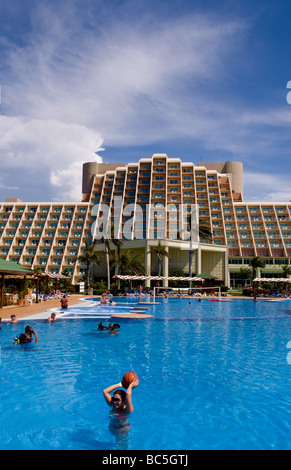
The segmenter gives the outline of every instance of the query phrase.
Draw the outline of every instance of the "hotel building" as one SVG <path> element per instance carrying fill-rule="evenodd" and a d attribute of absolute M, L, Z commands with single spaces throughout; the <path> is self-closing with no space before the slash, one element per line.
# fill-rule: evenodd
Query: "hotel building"
<path fill-rule="evenodd" d="M 119 163 L 111 164 L 90 162 L 83 165 L 82 196 L 80 202 L 72 203 L 25 203 L 17 199 L 6 199 L 0 206 L 0 256 L 7 260 L 50 273 L 58 273 L 67 269 L 76 285 L 88 268 L 75 259 L 84 253 L 85 241 L 92 243 L 92 233 L 101 235 L 108 219 L 115 228 L 114 236 L 122 240 L 122 249 L 131 249 L 144 254 L 146 275 L 157 274 L 157 261 L 149 250 L 161 240 L 169 254 L 169 258 L 163 257 L 163 275 L 167 276 L 181 268 L 189 275 L 189 250 L 193 250 L 192 273 L 198 275 L 203 272 L 211 273 L 230 287 L 240 283 L 240 268 L 248 267 L 251 257 L 260 256 L 265 260 L 266 267 L 261 273 L 263 277 L 282 277 L 281 265 L 290 264 L 291 250 L 291 228 L 290 217 L 291 203 L 265 203 L 243 202 L 243 170 L 241 162 L 207 163 L 196 164 L 168 157 L 164 154 L 154 154 L 152 158 L 142 159 L 138 162 L 126 164 Z M 211 243 L 197 237 L 191 240 L 183 235 L 189 229 L 191 208 L 196 204 L 199 223 L 209 223 L 214 237 Z M 106 277 L 105 263 L 95 271 L 99 277 Z M 103 254 L 105 246 L 100 239 L 96 249 Z M 179 220 L 180 207 L 184 207 Z"/>

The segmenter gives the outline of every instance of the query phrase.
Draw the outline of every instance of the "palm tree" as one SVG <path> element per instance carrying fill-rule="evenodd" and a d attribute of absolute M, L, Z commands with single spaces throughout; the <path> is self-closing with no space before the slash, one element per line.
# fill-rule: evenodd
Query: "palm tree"
<path fill-rule="evenodd" d="M 162 261 L 164 257 L 165 257 L 169 258 L 169 254 L 165 247 L 163 246 L 162 245 L 160 239 L 157 246 L 152 246 L 148 253 L 150 253 L 157 257 L 158 263 L 158 276 L 161 276 Z"/>
<path fill-rule="evenodd" d="M 264 269 L 265 267 L 265 263 L 263 259 L 258 256 L 256 256 L 251 259 L 250 264 L 249 264 L 252 270 L 252 280 L 254 281 L 255 277 L 256 279 L 257 269 Z"/>
<path fill-rule="evenodd" d="M 286 265 L 284 266 L 282 266 L 282 268 L 283 274 L 285 278 L 288 278 L 289 275 L 291 275 L 291 267 L 289 264 L 288 266 Z"/>
<path fill-rule="evenodd" d="M 101 239 L 104 244 L 104 249 L 106 261 L 107 273 L 107 289 L 110 290 L 110 262 L 109 258 L 110 250 L 110 239 L 103 237 Z"/>
<path fill-rule="evenodd" d="M 87 266 L 87 288 L 91 287 L 90 286 L 90 267 L 92 262 L 93 266 L 95 264 L 99 266 L 101 265 L 102 261 L 99 255 L 96 253 L 95 248 L 97 244 L 97 240 L 94 240 L 91 245 L 88 241 L 85 241 L 85 250 L 84 254 L 77 257 L 76 260 L 82 262 L 86 262 Z"/>
<path fill-rule="evenodd" d="M 117 261 L 120 257 L 120 252 L 122 244 L 122 242 L 120 239 L 116 239 L 114 236 L 114 228 L 115 227 L 111 226 L 111 234 L 110 238 L 105 238 L 104 235 L 101 239 L 104 244 L 105 248 L 105 252 L 107 271 L 107 287 L 109 291 L 110 289 L 110 243 L 111 243 L 116 246 L 117 250 Z"/>
<path fill-rule="evenodd" d="M 124 250 L 121 254 L 119 262 L 121 274 L 122 273 L 129 275 L 140 275 L 144 274 L 144 255 L 140 253 L 136 253 L 131 251 L 132 250 Z M 130 288 L 131 286 L 131 280 L 130 282 Z"/>

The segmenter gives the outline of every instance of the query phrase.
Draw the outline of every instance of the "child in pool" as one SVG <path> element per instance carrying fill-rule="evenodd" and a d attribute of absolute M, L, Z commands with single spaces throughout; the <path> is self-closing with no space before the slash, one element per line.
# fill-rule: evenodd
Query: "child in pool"
<path fill-rule="evenodd" d="M 119 388 L 123 386 L 121 382 L 117 384 L 111 386 L 103 390 L 103 394 L 106 401 L 108 405 L 112 407 L 111 416 L 111 420 L 110 427 L 112 427 L 116 430 L 124 430 L 124 431 L 129 429 L 128 416 L 133 410 L 132 400 L 131 398 L 132 390 L 138 386 L 138 379 L 130 384 L 126 391 Z M 114 391 L 113 396 L 109 394 Z"/>

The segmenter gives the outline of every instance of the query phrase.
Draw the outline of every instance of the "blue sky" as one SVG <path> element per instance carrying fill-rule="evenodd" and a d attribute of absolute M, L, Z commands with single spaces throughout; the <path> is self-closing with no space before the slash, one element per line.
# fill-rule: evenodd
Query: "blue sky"
<path fill-rule="evenodd" d="M 10 197 L 18 197 L 24 201 L 76 201 L 80 200 L 82 163 L 95 160 L 129 162 L 160 152 L 192 162 L 239 160 L 244 163 L 244 199 L 252 201 L 291 201 L 290 179 L 291 175 L 291 106 L 287 101 L 287 84 L 291 79 L 291 30 L 290 25 L 291 5 L 289 1 L 233 0 L 218 1 L 152 0 L 143 1 L 91 0 L 13 0 L 9 2 L 0 0 L 0 77 L 1 93 L 0 116 L 0 200 Z"/>

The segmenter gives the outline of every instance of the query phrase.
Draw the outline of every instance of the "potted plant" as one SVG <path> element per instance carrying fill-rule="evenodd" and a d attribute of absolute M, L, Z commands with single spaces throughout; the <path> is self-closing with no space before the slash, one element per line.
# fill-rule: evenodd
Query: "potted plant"
<path fill-rule="evenodd" d="M 18 294 L 18 298 L 17 302 L 18 306 L 22 306 L 24 305 L 25 297 L 27 294 L 27 289 L 26 282 L 23 282 L 23 283 L 20 288 L 19 288 L 17 292 Z"/>

